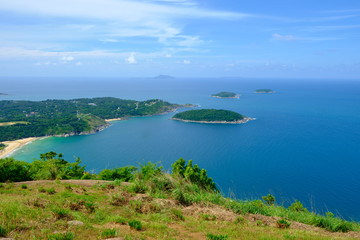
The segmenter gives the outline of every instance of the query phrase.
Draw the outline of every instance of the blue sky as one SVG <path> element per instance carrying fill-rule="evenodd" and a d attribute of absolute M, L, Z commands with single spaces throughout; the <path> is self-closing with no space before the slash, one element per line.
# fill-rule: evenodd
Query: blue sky
<path fill-rule="evenodd" d="M 0 0 L 0 76 L 86 76 L 123 77 L 145 77 L 165 74 L 180 77 L 248 77 L 295 78 L 360 78 L 360 0 L 354 0 L 250 0 L 197 0 L 22 0 Z"/>

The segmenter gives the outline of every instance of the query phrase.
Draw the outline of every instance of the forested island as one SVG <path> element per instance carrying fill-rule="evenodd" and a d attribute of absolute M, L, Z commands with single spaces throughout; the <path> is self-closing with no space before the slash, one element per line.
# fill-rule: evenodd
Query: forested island
<path fill-rule="evenodd" d="M 175 120 L 187 122 L 210 123 L 223 123 L 234 124 L 244 123 L 252 119 L 238 113 L 231 111 L 227 110 L 207 109 L 201 109 L 199 110 L 191 110 L 175 114 L 172 119 Z"/>
<path fill-rule="evenodd" d="M 0 95 L 9 95 L 5 93 L 4 93 L 0 93 Z"/>
<path fill-rule="evenodd" d="M 256 91 L 255 89 L 255 93 L 274 93 L 276 92 L 271 89 L 257 89 Z"/>
<path fill-rule="evenodd" d="M 145 101 L 125 100 L 111 97 L 104 97 L 102 98 L 87 98 L 68 100 L 25 101 L 18 101 L 6 100 L 0 101 L 0 142 L 30 137 L 35 137 L 59 135 L 72 135 L 93 133 L 102 129 L 109 125 L 105 120 L 108 119 L 122 119 L 137 116 L 144 116 L 160 114 L 176 110 L 178 108 L 191 105 L 183 105 L 173 104 L 158 99 L 154 99 Z"/>
<path fill-rule="evenodd" d="M 210 95 L 213 97 L 224 98 L 239 98 L 240 95 L 237 94 L 232 92 L 220 92 L 218 93 Z"/>

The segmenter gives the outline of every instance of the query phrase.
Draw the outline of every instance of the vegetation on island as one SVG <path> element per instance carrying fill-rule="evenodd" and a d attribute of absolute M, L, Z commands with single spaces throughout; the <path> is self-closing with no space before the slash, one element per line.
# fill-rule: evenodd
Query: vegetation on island
<path fill-rule="evenodd" d="M 0 95 L 9 95 L 5 93 L 4 93 L 0 93 Z"/>
<path fill-rule="evenodd" d="M 172 119 L 199 122 L 235 122 L 243 120 L 245 116 L 235 112 L 227 110 L 205 109 L 202 109 L 198 110 L 191 110 L 178 113 L 174 115 Z"/>
<path fill-rule="evenodd" d="M 358 223 L 346 221 L 336 217 L 330 211 L 324 216 L 308 211 L 298 200 L 288 207 L 278 205 L 274 196 L 268 195 L 261 200 L 244 201 L 223 197 L 212 179 L 208 177 L 207 172 L 191 161 L 180 159 L 173 164 L 171 173 L 166 172 L 163 167 L 151 162 L 142 164 L 138 167 L 130 166 L 103 170 L 98 174 L 87 172 L 79 159 L 72 163 L 65 160 L 62 155 L 54 152 L 40 154 L 40 159 L 30 163 L 15 160 L 11 158 L 0 159 L 0 185 L 0 237 L 20 239 L 106 239 L 110 238 L 137 239 L 356 239 L 360 236 Z M 57 179 L 53 181 L 16 182 L 26 180 L 41 180 L 43 179 Z M 62 179 L 83 179 L 81 180 L 60 180 Z M 340 232 L 350 232 L 345 234 Z"/>
<path fill-rule="evenodd" d="M 237 93 L 229 92 L 220 92 L 216 94 L 212 94 L 211 96 L 213 97 L 226 98 L 235 98 L 239 96 L 240 95 L 235 94 Z"/>
<path fill-rule="evenodd" d="M 0 144 L 0 151 L 4 149 L 6 146 L 5 144 L 1 143 Z"/>
<path fill-rule="evenodd" d="M 275 92 L 271 89 L 259 89 L 255 90 L 255 93 L 273 93 Z"/>
<path fill-rule="evenodd" d="M 107 125 L 105 119 L 122 118 L 137 116 L 142 116 L 159 114 L 170 111 L 180 107 L 182 105 L 172 104 L 161 100 L 155 99 L 145 101 L 125 100 L 108 97 L 102 98 L 88 98 L 68 100 L 49 100 L 36 102 L 34 101 L 8 101 L 6 100 L 0 101 L 0 141 L 14 140 L 29 137 L 36 137 L 52 135 L 74 134 L 87 133 L 99 130 Z M 16 122 L 18 124 L 7 124 Z"/>

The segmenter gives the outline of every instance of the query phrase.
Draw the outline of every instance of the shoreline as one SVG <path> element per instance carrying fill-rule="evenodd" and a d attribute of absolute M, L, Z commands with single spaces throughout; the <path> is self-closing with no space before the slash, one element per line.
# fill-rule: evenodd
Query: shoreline
<path fill-rule="evenodd" d="M 230 99 L 239 99 L 241 95 L 239 94 L 238 94 L 233 97 L 225 97 L 215 96 L 210 96 L 212 97 L 219 98 L 223 98 L 227 99 L 225 98 Z"/>
<path fill-rule="evenodd" d="M 125 118 L 114 118 L 112 119 L 103 119 L 107 122 L 111 122 L 116 121 L 128 120 Z"/>
<path fill-rule="evenodd" d="M 26 138 L 12 141 L 5 141 L 2 143 L 6 145 L 6 147 L 2 150 L 0 152 L 0 160 L 1 158 L 5 158 L 9 155 L 15 151 L 19 149 L 25 145 L 30 143 L 37 139 L 44 138 L 42 137 L 28 137 L 30 138 Z"/>
<path fill-rule="evenodd" d="M 201 121 L 189 120 L 185 120 L 176 118 L 172 118 L 169 120 L 174 120 L 184 122 L 200 123 L 213 124 L 242 124 L 252 120 L 255 120 L 255 118 L 251 118 L 245 117 L 245 118 L 240 120 L 231 122 L 227 121 Z"/>

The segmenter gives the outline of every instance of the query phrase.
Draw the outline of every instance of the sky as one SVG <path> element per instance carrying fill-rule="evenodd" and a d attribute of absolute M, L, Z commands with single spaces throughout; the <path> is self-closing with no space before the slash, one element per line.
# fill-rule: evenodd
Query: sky
<path fill-rule="evenodd" d="M 360 79 L 360 0 L 226 0 L 222 1 L 216 0 L 0 0 L 0 76 L 5 77 L 28 76 L 134 77 L 148 77 L 160 75 L 171 75 L 177 77 L 241 77 L 296 78 L 341 78 Z"/>

